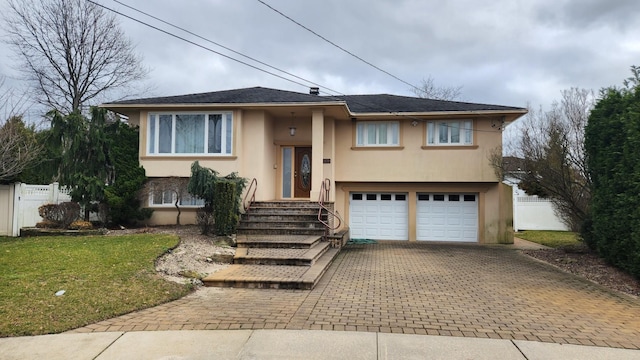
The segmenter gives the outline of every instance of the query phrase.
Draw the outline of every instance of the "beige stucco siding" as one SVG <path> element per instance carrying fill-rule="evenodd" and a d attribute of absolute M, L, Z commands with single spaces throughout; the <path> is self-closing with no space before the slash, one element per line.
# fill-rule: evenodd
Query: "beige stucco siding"
<path fill-rule="evenodd" d="M 273 123 L 274 121 L 268 114 L 263 111 L 244 111 L 242 118 L 242 139 L 243 143 L 242 150 L 242 170 L 239 175 L 250 180 L 256 178 L 258 182 L 258 186 L 256 194 L 256 199 L 261 200 L 275 198 L 276 169 L 274 165 L 277 163 L 276 154 L 276 149 L 273 143 L 274 129 Z"/>
<path fill-rule="evenodd" d="M 152 215 L 150 219 L 146 220 L 146 224 L 161 225 L 171 225 L 176 224 L 177 210 L 173 207 L 154 207 Z M 187 224 L 196 224 L 196 215 L 197 209 L 192 207 L 181 207 L 180 223 L 184 225 Z"/>
<path fill-rule="evenodd" d="M 331 189 L 335 188 L 335 178 L 336 154 L 335 136 L 336 126 L 335 128 L 336 121 L 331 118 L 325 118 L 324 135 L 324 143 L 323 166 L 323 178 L 329 179 Z M 328 201 L 335 201 L 335 191 L 330 191 L 330 196 Z"/>
<path fill-rule="evenodd" d="M 355 123 L 343 121 L 336 123 L 336 181 L 386 181 L 453 182 L 489 182 L 497 181 L 493 170 L 489 163 L 489 154 L 494 147 L 501 143 L 501 132 L 491 127 L 491 121 L 483 119 L 474 121 L 474 146 L 432 147 L 426 146 L 426 126 L 423 121 L 414 126 L 407 120 L 400 121 L 400 146 L 385 148 L 355 148 Z"/>

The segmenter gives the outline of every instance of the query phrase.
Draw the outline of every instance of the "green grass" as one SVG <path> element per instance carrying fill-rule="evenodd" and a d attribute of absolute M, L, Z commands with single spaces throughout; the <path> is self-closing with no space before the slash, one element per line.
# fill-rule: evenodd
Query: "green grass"
<path fill-rule="evenodd" d="M 576 233 L 564 231 L 533 231 L 529 230 L 516 233 L 515 236 L 519 238 L 523 239 L 543 245 L 554 248 L 577 245 L 581 243 Z"/>
<path fill-rule="evenodd" d="M 62 237 L 0 238 L 0 337 L 57 333 L 96 322 L 133 311 L 163 303 L 182 297 L 191 291 L 191 287 L 166 281 L 155 273 L 154 260 L 179 242 L 177 236 L 143 234 L 111 237 L 102 236 Z M 54 296 L 59 289 L 67 292 L 62 296 Z"/>

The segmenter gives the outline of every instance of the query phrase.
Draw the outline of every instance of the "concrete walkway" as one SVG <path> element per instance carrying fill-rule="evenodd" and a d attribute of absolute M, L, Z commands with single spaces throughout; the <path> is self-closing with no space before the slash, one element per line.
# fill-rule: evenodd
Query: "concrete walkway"
<path fill-rule="evenodd" d="M 448 359 L 554 360 L 559 359 L 623 360 L 640 359 L 640 350 L 632 350 L 524 341 L 415 335 L 356 332 L 282 330 L 231 330 L 209 331 L 194 331 L 112 332 L 105 333 L 65 334 L 0 339 L 0 359 L 16 359 L 81 360 L 140 359 L 279 359 L 360 359 L 364 360 L 403 359 Z"/>

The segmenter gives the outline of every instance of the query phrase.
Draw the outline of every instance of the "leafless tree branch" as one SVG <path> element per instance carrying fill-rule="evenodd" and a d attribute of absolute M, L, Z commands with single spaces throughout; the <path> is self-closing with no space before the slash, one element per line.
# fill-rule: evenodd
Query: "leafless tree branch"
<path fill-rule="evenodd" d="M 188 196 L 187 185 L 189 181 L 189 178 L 173 177 L 168 177 L 164 178 L 154 178 L 149 180 L 145 185 L 141 191 L 142 197 L 145 197 L 157 195 L 162 196 L 162 193 L 172 193 L 174 205 L 177 211 L 176 225 L 180 225 L 181 208 L 180 207 L 181 200 Z"/>
<path fill-rule="evenodd" d="M 37 162 L 41 152 L 41 148 L 29 134 L 25 131 L 24 126 L 19 117 L 13 117 L 6 121 L 0 128 L 0 183 L 4 183 L 14 181 L 25 170 Z"/>
<path fill-rule="evenodd" d="M 133 46 L 122 31 L 114 15 L 105 13 L 104 9 L 84 0 L 7 0 L 11 11 L 5 14 L 5 29 L 8 34 L 8 42 L 22 61 L 20 69 L 36 90 L 39 102 L 67 114 L 77 110 L 101 97 L 126 88 L 130 85 L 145 78 L 148 71 L 141 66 L 141 59 L 135 55 Z"/>
<path fill-rule="evenodd" d="M 4 87 L 5 79 L 0 77 L 0 113 L 2 121 L 0 124 L 0 183 L 4 183 L 12 181 L 26 169 L 36 163 L 41 153 L 41 148 L 32 136 L 33 133 L 26 129 L 22 119 L 22 115 L 25 109 L 26 100 L 24 95 L 19 96 L 11 89 Z"/>
<path fill-rule="evenodd" d="M 418 89 L 412 88 L 412 92 L 418 97 L 439 100 L 459 100 L 460 96 L 461 96 L 462 86 L 453 87 L 437 86 L 433 78 L 430 75 L 427 79 L 423 79 Z"/>
<path fill-rule="evenodd" d="M 520 137 L 505 154 L 517 164 L 507 164 L 494 153 L 490 157 L 490 161 L 497 173 L 518 180 L 521 188 L 529 193 L 549 198 L 552 202 L 557 214 L 572 230 L 578 230 L 587 215 L 590 198 L 590 180 L 587 172 L 584 145 L 584 130 L 591 110 L 595 103 L 594 91 L 584 89 L 572 88 L 561 92 L 561 101 L 554 103 L 549 111 L 531 109 L 521 125 Z"/>

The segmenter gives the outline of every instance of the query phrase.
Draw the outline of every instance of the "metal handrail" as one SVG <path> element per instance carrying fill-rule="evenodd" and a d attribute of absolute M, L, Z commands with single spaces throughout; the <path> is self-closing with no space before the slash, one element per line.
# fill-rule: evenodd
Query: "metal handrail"
<path fill-rule="evenodd" d="M 255 202 L 255 193 L 257 189 L 257 179 L 253 178 L 248 188 L 242 203 L 244 212 L 246 213 L 248 212 L 250 208 L 252 203 Z M 249 198 L 249 201 L 247 205 L 247 202 L 247 198 Z M 252 195 L 249 197 L 250 193 Z"/>
<path fill-rule="evenodd" d="M 329 230 L 335 230 L 341 227 L 343 221 L 338 212 L 336 210 L 335 212 L 324 205 L 325 201 L 329 199 L 330 192 L 331 182 L 328 178 L 325 178 L 321 185 L 319 197 L 318 202 L 319 207 L 318 216 L 318 221 L 322 223 L 325 227 L 325 233 L 328 234 Z M 332 226 L 329 221 L 329 216 L 332 216 L 339 221 L 335 224 Z M 327 215 L 327 221 L 322 220 L 322 211 L 326 209 Z"/>

